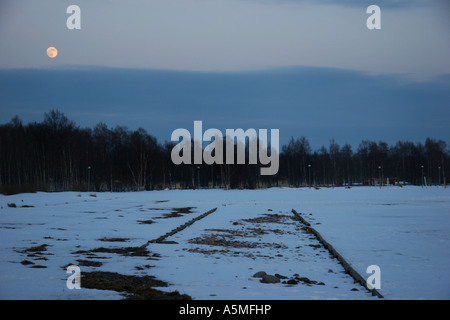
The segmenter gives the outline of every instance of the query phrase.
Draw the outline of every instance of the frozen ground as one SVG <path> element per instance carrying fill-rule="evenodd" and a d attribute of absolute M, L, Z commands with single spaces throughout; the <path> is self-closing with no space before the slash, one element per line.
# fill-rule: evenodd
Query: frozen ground
<path fill-rule="evenodd" d="M 197 299 L 378 299 L 372 296 L 344 272 L 343 267 L 292 217 L 291 208 L 301 213 L 311 224 L 364 278 L 368 277 L 366 267 L 377 264 L 381 270 L 381 294 L 387 299 L 450 299 L 450 276 L 447 269 L 450 264 L 450 189 L 434 187 L 388 187 L 384 188 L 358 187 L 357 188 L 303 189 L 278 188 L 259 190 L 184 190 L 125 193 L 81 193 L 75 192 L 23 194 L 8 196 L 0 195 L 0 299 L 122 299 L 121 292 L 91 289 L 69 290 L 66 285 L 66 266 L 73 264 L 80 266 L 81 272 L 108 271 L 128 275 L 152 275 L 170 285 L 156 290 L 178 291 Z M 166 239 L 166 243 L 149 243 L 146 254 L 136 254 L 128 248 L 137 248 L 213 208 L 218 210 Z M 301 281 L 297 284 L 274 283 L 266 284 L 251 276 L 258 271 L 281 274 L 293 280 L 295 276 L 311 279 L 312 283 Z M 7 206 L 14 203 L 16 207 Z"/>

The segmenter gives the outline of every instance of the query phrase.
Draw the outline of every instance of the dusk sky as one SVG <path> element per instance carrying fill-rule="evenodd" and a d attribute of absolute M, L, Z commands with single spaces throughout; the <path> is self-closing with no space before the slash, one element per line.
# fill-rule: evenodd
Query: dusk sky
<path fill-rule="evenodd" d="M 0 3 L 0 123 L 7 123 L 15 114 L 25 121 L 42 121 L 43 114 L 51 109 L 59 109 L 80 126 L 92 126 L 101 121 L 111 126 L 124 125 L 132 129 L 142 127 L 161 141 L 170 140 L 170 133 L 181 126 L 193 131 L 193 120 L 203 120 L 205 128 L 280 128 L 280 144 L 286 143 L 291 136 L 309 138 L 314 149 L 327 144 L 333 137 L 339 144 L 350 143 L 356 145 L 364 139 L 393 143 L 399 140 L 423 141 L 428 137 L 443 139 L 449 144 L 450 58 L 450 4 L 444 0 L 375 1 L 239 0 L 141 0 L 117 1 L 7 0 Z M 366 27 L 367 7 L 373 3 L 381 8 L 381 30 L 370 30 Z M 66 25 L 68 5 L 77 4 L 81 10 L 81 30 L 69 30 Z M 50 59 L 45 52 L 51 46 L 58 48 L 58 57 Z"/>

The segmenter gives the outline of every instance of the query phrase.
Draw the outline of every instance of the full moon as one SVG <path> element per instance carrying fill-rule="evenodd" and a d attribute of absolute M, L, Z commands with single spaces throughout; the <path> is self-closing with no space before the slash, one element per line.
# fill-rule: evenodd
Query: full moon
<path fill-rule="evenodd" d="M 47 49 L 47 53 L 48 57 L 53 58 L 55 58 L 58 54 L 58 50 L 54 47 L 50 47 Z"/>

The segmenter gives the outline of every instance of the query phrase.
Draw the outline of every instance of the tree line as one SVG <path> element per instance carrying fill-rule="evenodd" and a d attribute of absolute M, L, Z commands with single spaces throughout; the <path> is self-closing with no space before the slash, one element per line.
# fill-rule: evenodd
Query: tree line
<path fill-rule="evenodd" d="M 122 126 L 109 128 L 102 122 L 91 128 L 81 128 L 56 109 L 45 114 L 42 123 L 35 122 L 24 125 L 16 115 L 9 123 L 0 125 L 0 192 L 7 194 L 38 191 L 134 191 L 181 188 L 255 188 L 279 186 L 308 187 L 397 184 L 432 185 L 446 185 L 449 170 L 450 154 L 445 141 L 428 138 L 423 142 L 400 141 L 390 146 L 385 142 L 363 140 L 355 151 L 348 143 L 342 146 L 332 139 L 328 145 L 313 151 L 306 137 L 293 138 L 279 149 L 279 172 L 272 176 L 260 176 L 260 164 L 219 164 L 207 165 L 185 164 L 175 165 L 171 160 L 171 151 L 176 143 L 170 142 L 161 143 L 143 129 L 131 130 Z"/>

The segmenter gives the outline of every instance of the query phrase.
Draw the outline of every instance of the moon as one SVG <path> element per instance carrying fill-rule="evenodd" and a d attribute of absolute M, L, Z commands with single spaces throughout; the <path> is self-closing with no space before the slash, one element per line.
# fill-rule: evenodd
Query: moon
<path fill-rule="evenodd" d="M 47 49 L 47 53 L 48 57 L 53 58 L 55 58 L 58 54 L 58 50 L 54 47 L 50 47 L 48 48 Z"/>

